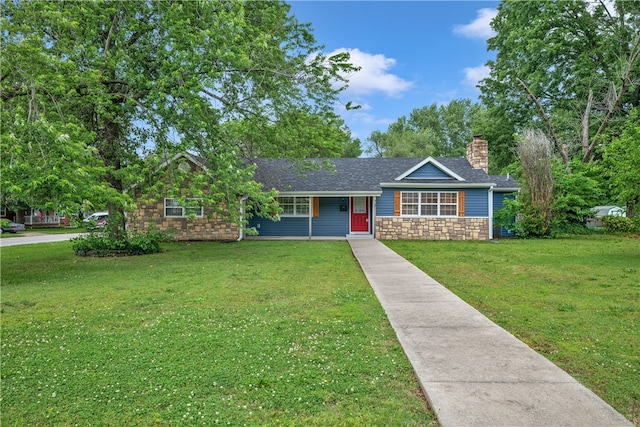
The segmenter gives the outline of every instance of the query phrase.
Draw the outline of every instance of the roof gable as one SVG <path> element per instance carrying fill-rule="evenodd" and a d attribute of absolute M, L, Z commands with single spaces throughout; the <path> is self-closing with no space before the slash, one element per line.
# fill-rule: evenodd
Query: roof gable
<path fill-rule="evenodd" d="M 454 179 L 458 181 L 464 181 L 466 180 L 442 164 L 432 157 L 428 157 L 416 165 L 399 176 L 395 178 L 395 181 L 400 181 L 404 179 Z"/>
<path fill-rule="evenodd" d="M 177 161 L 182 158 L 186 159 L 206 171 L 208 168 L 205 160 L 200 157 L 187 152 L 180 152 L 172 157 L 164 160 L 160 165 L 159 168 L 163 168 Z"/>

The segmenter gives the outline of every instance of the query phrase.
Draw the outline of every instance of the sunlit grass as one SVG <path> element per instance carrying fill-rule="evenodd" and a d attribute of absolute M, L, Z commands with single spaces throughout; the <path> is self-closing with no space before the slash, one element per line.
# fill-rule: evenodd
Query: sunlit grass
<path fill-rule="evenodd" d="M 390 241 L 386 244 L 499 324 L 564 369 L 608 402 L 633 422 L 640 426 L 640 239 L 599 235 L 561 239 L 535 240 L 502 240 L 497 242 L 438 242 Z"/>
<path fill-rule="evenodd" d="M 289 425 L 431 425 L 433 418 L 422 398 L 416 378 L 378 302 L 344 242 L 255 242 L 228 243 L 176 243 L 164 245 L 164 253 L 139 257 L 85 258 L 73 256 L 69 242 L 2 248 L 2 293 L 2 425 Z"/>

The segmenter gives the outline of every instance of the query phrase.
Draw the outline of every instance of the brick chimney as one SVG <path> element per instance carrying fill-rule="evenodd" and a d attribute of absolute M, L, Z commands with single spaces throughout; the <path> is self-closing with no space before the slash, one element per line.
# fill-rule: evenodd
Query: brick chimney
<path fill-rule="evenodd" d="M 473 168 L 479 168 L 483 170 L 488 173 L 488 142 L 482 139 L 482 134 L 478 134 L 473 136 L 473 140 L 467 146 L 467 158 L 469 162 Z"/>

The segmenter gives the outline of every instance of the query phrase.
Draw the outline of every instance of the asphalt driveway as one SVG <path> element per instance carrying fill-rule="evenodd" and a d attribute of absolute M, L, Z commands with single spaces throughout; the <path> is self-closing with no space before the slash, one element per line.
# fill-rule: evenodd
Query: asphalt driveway
<path fill-rule="evenodd" d="M 18 233 L 18 235 L 14 237 L 6 237 L 0 238 L 0 247 L 4 247 L 11 246 L 28 244 L 47 243 L 65 241 L 67 241 L 82 234 L 82 233 L 52 234 L 40 234 L 27 232 L 25 233 Z"/>

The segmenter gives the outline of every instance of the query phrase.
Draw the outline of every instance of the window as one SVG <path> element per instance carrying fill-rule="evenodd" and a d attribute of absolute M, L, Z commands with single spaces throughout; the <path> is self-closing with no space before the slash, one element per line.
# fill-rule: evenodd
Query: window
<path fill-rule="evenodd" d="M 285 217 L 296 216 L 309 216 L 309 197 L 278 197 L 277 200 L 281 209 L 282 209 L 281 216 Z"/>
<path fill-rule="evenodd" d="M 458 216 L 458 196 L 457 192 L 401 192 L 401 216 Z"/>
<path fill-rule="evenodd" d="M 184 208 L 177 200 L 172 198 L 164 198 L 164 213 L 165 217 L 184 217 L 194 215 L 197 217 L 203 217 L 203 208 L 201 205 L 202 199 L 194 199 L 196 198 L 185 199 L 187 205 L 190 205 Z"/>

